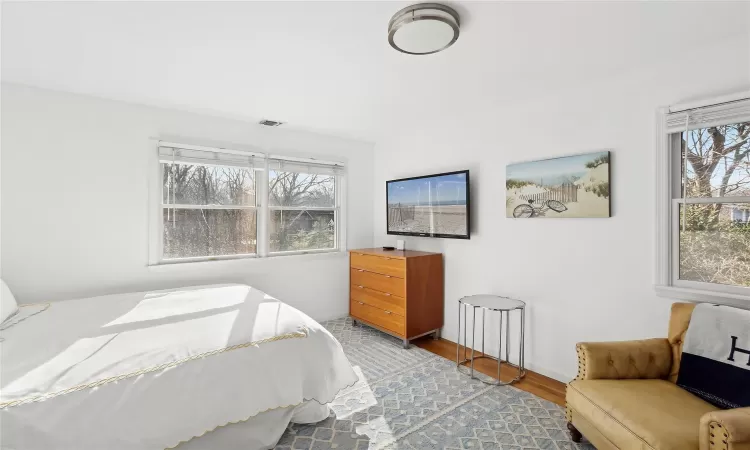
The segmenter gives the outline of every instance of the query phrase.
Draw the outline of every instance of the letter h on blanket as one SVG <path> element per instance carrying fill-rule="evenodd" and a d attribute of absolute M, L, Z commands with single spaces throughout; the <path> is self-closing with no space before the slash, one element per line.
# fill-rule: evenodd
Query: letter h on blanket
<path fill-rule="evenodd" d="M 735 336 L 731 336 L 732 342 L 730 354 L 728 358 L 729 361 L 734 361 L 734 355 L 735 351 L 742 353 L 744 353 L 748 355 L 748 361 L 747 365 L 750 366 L 750 350 L 740 348 L 736 346 L 736 343 L 738 338 Z"/>

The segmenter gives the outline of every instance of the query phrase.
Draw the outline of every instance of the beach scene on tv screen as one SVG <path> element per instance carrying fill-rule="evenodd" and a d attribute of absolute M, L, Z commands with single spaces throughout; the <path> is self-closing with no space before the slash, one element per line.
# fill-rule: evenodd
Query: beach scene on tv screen
<path fill-rule="evenodd" d="M 467 232 L 467 217 L 466 174 L 460 173 L 433 177 L 391 182 L 387 183 L 388 197 L 388 231 L 393 232 L 437 234 L 466 236 Z"/>

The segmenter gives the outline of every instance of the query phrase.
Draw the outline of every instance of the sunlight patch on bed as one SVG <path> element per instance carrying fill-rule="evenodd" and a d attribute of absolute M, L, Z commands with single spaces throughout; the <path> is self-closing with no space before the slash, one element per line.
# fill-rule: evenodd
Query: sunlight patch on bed
<path fill-rule="evenodd" d="M 217 295 L 206 296 L 202 289 L 147 293 L 142 300 L 130 311 L 105 325 L 103 327 L 161 319 L 169 317 L 185 315 L 234 306 L 242 304 L 249 295 L 252 287 L 239 285 L 237 286 L 227 286 L 210 289 Z"/>
<path fill-rule="evenodd" d="M 147 368 L 184 359 L 205 351 L 224 348 L 229 344 L 232 329 L 239 312 L 235 310 L 205 317 L 134 329 L 94 337 L 80 338 L 47 361 L 24 374 L 2 389 L 3 400 L 41 393 L 47 393 L 130 373 L 136 368 Z"/>
<path fill-rule="evenodd" d="M 66 375 L 74 378 L 76 374 L 70 374 L 72 368 L 90 358 L 106 346 L 117 334 L 110 334 L 92 338 L 80 339 L 48 361 L 28 372 L 2 389 L 2 400 L 14 398 L 18 395 L 22 396 L 29 391 L 55 391 L 57 386 L 66 384 Z"/>
<path fill-rule="evenodd" d="M 294 310 L 283 303 L 270 296 L 266 295 L 263 302 L 257 305 L 257 312 L 253 326 L 253 339 L 260 339 L 278 335 L 284 333 L 297 331 L 297 328 L 290 329 L 284 325 L 290 322 L 291 315 L 295 315 Z"/>

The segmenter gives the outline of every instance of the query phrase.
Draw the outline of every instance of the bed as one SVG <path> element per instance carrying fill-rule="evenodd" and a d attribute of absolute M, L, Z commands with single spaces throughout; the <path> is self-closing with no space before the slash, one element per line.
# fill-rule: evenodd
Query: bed
<path fill-rule="evenodd" d="M 25 306 L 0 326 L 0 421 L 3 449 L 195 449 L 272 448 L 290 421 L 310 424 L 328 417 L 327 403 L 358 380 L 338 342 L 322 326 L 299 311 L 254 288 L 244 285 L 213 285 L 161 291 L 122 294 Z"/>

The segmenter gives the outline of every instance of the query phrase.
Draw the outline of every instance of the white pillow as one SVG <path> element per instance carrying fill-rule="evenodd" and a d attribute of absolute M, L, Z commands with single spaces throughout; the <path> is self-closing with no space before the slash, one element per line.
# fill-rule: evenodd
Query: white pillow
<path fill-rule="evenodd" d="M 17 303 L 12 293 L 6 283 L 2 280 L 0 280 L 0 323 L 1 323 L 11 316 L 15 314 L 18 310 Z"/>

